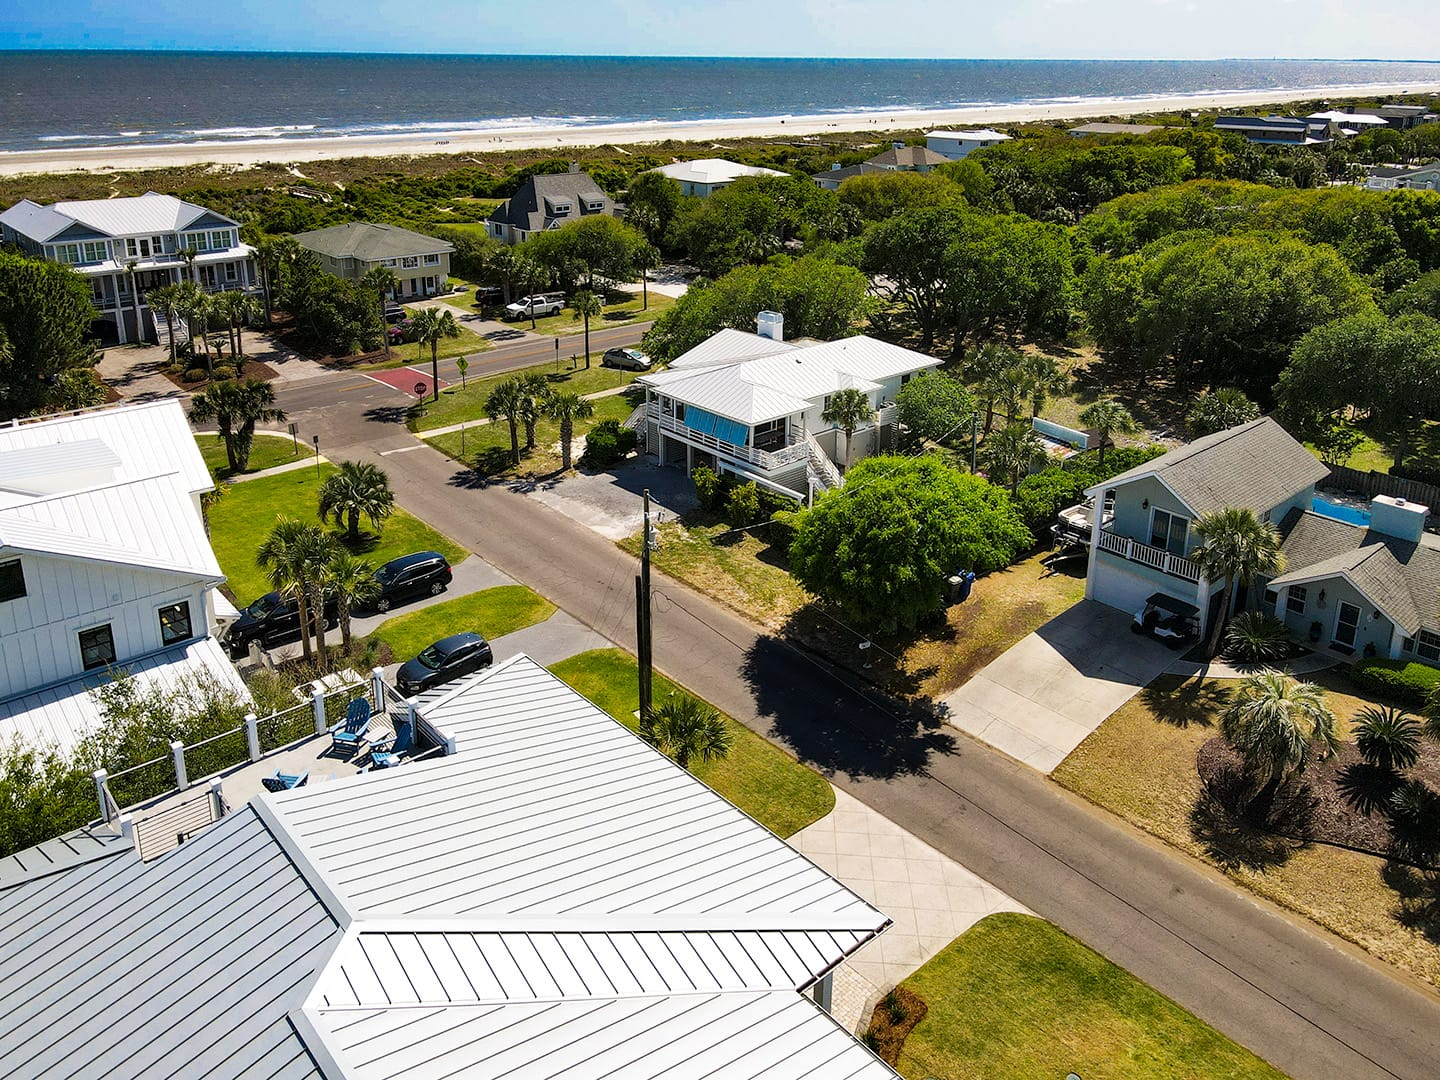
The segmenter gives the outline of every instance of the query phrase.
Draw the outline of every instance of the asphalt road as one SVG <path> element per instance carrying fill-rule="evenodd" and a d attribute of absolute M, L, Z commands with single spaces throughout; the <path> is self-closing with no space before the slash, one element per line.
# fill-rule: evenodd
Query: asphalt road
<path fill-rule="evenodd" d="M 869 690 L 663 575 L 654 575 L 656 666 L 829 776 L 836 783 L 1297 1078 L 1435 1077 L 1440 1056 L 1440 1002 L 1434 994 L 1306 923 L 1291 918 L 991 749 Z M 615 642 L 632 646 L 635 560 L 574 521 L 499 486 L 485 486 L 440 453 L 420 445 L 403 427 L 404 395 L 384 387 L 315 386 L 316 380 L 282 392 L 281 404 L 331 457 L 363 457 L 384 463 L 401 504 Z"/>

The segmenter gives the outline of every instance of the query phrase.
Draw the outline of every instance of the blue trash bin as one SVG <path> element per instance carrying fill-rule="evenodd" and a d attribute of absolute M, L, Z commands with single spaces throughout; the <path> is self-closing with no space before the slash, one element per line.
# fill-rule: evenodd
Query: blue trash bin
<path fill-rule="evenodd" d="M 967 571 L 960 575 L 961 579 L 958 598 L 959 602 L 965 602 L 970 597 L 976 576 L 973 572 Z"/>

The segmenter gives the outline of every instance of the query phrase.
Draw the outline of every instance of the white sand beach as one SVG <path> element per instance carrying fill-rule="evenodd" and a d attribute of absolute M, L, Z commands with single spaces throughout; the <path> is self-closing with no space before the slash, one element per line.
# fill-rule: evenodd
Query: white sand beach
<path fill-rule="evenodd" d="M 1415 94 L 1440 93 L 1440 82 L 1424 83 L 1351 85 L 1297 90 L 1262 90 L 1129 98 L 1087 98 L 1053 102 L 977 106 L 953 109 L 839 113 L 805 116 L 759 117 L 673 122 L 660 121 L 494 130 L 476 129 L 322 138 L 274 138 L 227 142 L 195 142 L 176 145 L 81 147 L 0 153 L 0 175 L 69 172 L 129 171 L 201 164 L 251 166 L 264 162 L 298 163 L 349 158 L 475 153 L 521 149 L 641 145 L 673 140 L 722 144 L 729 139 L 786 135 L 806 136 L 871 131 L 879 138 L 888 132 L 922 128 L 965 127 L 1053 120 L 1066 121 L 1184 110 L 1250 108 L 1296 101 L 1326 100 L 1335 104 L 1346 98 L 1406 93 Z"/>

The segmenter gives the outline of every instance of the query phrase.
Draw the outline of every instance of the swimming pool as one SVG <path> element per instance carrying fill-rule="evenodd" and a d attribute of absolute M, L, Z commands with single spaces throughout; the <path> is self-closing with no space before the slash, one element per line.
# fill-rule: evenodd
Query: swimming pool
<path fill-rule="evenodd" d="M 1330 501 L 1316 495 L 1312 501 L 1312 511 L 1318 514 L 1353 525 L 1364 527 L 1368 527 L 1371 519 L 1370 511 L 1345 504 Z"/>

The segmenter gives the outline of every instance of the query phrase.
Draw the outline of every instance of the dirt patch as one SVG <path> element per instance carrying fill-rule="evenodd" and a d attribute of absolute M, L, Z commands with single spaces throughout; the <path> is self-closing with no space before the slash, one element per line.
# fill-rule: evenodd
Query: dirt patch
<path fill-rule="evenodd" d="M 906 1039 L 910 1033 L 925 1017 L 929 1011 L 927 1003 L 915 992 L 903 986 L 898 986 L 885 996 L 875 1007 L 864 1041 L 874 1053 L 892 1067 L 897 1066 Z"/>

